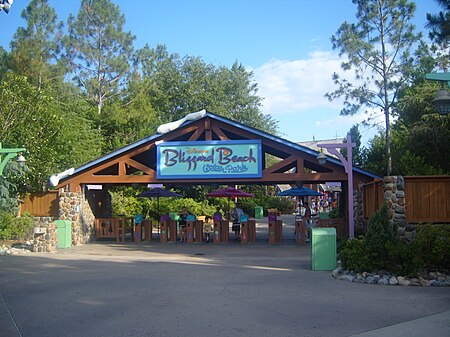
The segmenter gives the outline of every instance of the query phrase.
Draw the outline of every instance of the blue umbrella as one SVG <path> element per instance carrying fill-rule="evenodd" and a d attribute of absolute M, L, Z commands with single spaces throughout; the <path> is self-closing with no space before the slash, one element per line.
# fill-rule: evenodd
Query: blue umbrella
<path fill-rule="evenodd" d="M 152 198 L 156 197 L 157 198 L 158 216 L 160 216 L 159 198 L 162 197 L 180 197 L 181 195 L 174 192 L 157 187 L 158 188 L 153 188 L 141 193 L 136 196 L 139 197 L 145 197 Z"/>
<path fill-rule="evenodd" d="M 290 189 L 277 193 L 277 196 L 295 196 L 299 197 L 314 196 L 323 196 L 324 194 L 318 192 L 308 188 L 304 187 L 295 187 Z"/>

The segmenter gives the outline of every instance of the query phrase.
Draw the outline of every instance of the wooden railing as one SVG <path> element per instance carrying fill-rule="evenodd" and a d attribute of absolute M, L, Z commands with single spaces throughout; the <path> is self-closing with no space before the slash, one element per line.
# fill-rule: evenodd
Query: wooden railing
<path fill-rule="evenodd" d="M 125 242 L 125 218 L 96 218 L 95 221 L 96 237 L 97 239 L 104 238 L 115 238 L 118 243 L 120 241 Z"/>

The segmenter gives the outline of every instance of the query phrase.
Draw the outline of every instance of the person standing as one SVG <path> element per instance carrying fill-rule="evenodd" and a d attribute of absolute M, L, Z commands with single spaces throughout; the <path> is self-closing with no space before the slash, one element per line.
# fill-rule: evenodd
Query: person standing
<path fill-rule="evenodd" d="M 203 225 L 203 231 L 205 235 L 206 242 L 209 243 L 210 239 L 210 234 L 212 230 L 212 219 L 210 216 L 206 216 L 205 219 L 205 221 Z"/>
<path fill-rule="evenodd" d="M 213 220 L 215 221 L 219 221 L 222 220 L 223 216 L 222 218 L 222 213 L 220 211 L 220 207 L 218 207 L 217 206 L 216 211 L 213 216 Z"/>
<path fill-rule="evenodd" d="M 240 239 L 240 232 L 241 218 L 244 214 L 243 210 L 239 207 L 239 204 L 236 204 L 231 213 L 231 218 L 233 222 L 232 227 L 233 232 L 235 233 L 235 238 L 236 240 Z"/>
<path fill-rule="evenodd" d="M 305 211 L 303 217 L 303 218 L 310 219 L 311 217 L 311 208 L 310 210 L 308 202 L 306 202 L 304 203 Z"/>
<path fill-rule="evenodd" d="M 186 207 L 182 207 L 182 210 L 179 214 L 179 218 L 180 236 L 180 242 L 186 242 L 186 231 L 187 221 L 187 217 L 190 213 L 188 212 Z"/>

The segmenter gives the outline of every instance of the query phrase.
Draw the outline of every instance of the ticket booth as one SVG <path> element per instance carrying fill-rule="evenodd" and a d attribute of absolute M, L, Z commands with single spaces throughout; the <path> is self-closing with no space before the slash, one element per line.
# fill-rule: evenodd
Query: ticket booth
<path fill-rule="evenodd" d="M 240 233 L 241 243 L 243 244 L 247 244 L 248 242 L 248 224 L 246 220 L 245 222 L 241 222 L 241 226 Z"/>
<path fill-rule="evenodd" d="M 221 241 L 221 234 L 220 236 L 221 230 L 221 220 L 214 220 L 213 229 L 213 242 L 216 243 L 220 243 Z"/>
<path fill-rule="evenodd" d="M 300 244 L 304 244 L 305 243 L 306 235 L 306 228 L 304 223 L 302 217 L 298 215 L 295 219 L 295 242 Z"/>
<path fill-rule="evenodd" d="M 143 241 L 142 232 L 143 232 L 142 223 L 141 221 L 140 223 L 136 224 L 134 224 L 133 237 L 133 241 L 135 242 L 139 242 Z"/>
<path fill-rule="evenodd" d="M 221 242 L 223 242 L 227 243 L 229 240 L 229 222 L 226 220 L 221 220 Z"/>
<path fill-rule="evenodd" d="M 194 227 L 195 221 L 187 221 L 186 228 L 186 240 L 189 244 L 190 243 L 194 242 Z"/>
<path fill-rule="evenodd" d="M 214 243 L 228 242 L 229 238 L 229 222 L 226 220 L 215 220 L 214 223 Z"/>
<path fill-rule="evenodd" d="M 166 243 L 168 240 L 168 222 L 170 221 L 164 221 L 160 223 L 160 242 L 162 243 Z"/>
<path fill-rule="evenodd" d="M 252 243 L 256 242 L 256 224 L 255 220 L 248 220 L 241 223 L 241 243 L 243 244 Z"/>
<path fill-rule="evenodd" d="M 276 243 L 280 243 L 282 240 L 282 220 L 271 220 L 273 221 L 269 221 L 268 228 L 269 243 L 272 244 Z"/>
<path fill-rule="evenodd" d="M 251 243 L 255 243 L 256 241 L 256 221 L 254 220 L 249 220 L 247 221 L 248 231 L 248 242 Z"/>
<path fill-rule="evenodd" d="M 202 242 L 203 240 L 203 221 L 199 220 L 196 220 L 194 223 L 194 242 Z"/>
<path fill-rule="evenodd" d="M 133 222 L 132 224 L 133 228 L 132 232 L 133 236 L 132 238 L 134 242 L 139 242 L 143 241 L 143 228 L 142 224 L 143 218 L 141 214 L 136 214 L 134 217 Z"/>
<path fill-rule="evenodd" d="M 169 232 L 168 237 L 168 241 L 172 242 L 176 242 L 177 240 L 177 221 L 175 220 L 169 220 L 168 223 L 168 228 Z"/>
<path fill-rule="evenodd" d="M 144 229 L 144 234 L 143 238 L 147 241 L 151 241 L 152 239 L 152 221 L 148 219 L 146 219 L 142 221 L 142 225 Z"/>

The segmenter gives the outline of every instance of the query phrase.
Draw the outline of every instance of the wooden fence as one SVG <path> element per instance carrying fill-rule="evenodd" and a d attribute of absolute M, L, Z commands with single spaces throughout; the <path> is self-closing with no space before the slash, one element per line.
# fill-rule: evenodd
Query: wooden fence
<path fill-rule="evenodd" d="M 408 223 L 431 222 L 450 222 L 450 176 L 434 176 L 419 177 L 405 177 L 405 192 L 406 214 L 406 219 Z"/>
<path fill-rule="evenodd" d="M 372 182 L 368 183 L 363 186 L 363 206 L 364 216 L 367 220 L 371 216 L 378 210 L 382 207 L 384 202 L 383 179 L 377 179 Z"/>
<path fill-rule="evenodd" d="M 59 208 L 58 191 L 46 191 L 48 192 L 33 193 L 26 195 L 26 196 L 23 202 L 20 206 L 20 216 L 26 212 L 30 213 L 32 216 L 41 217 L 59 217 Z"/>
<path fill-rule="evenodd" d="M 428 222 L 439 223 L 450 223 L 450 176 L 404 176 L 405 190 L 405 207 L 406 223 L 412 223 Z M 376 181 L 363 185 L 363 197 L 364 201 L 363 205 L 364 215 L 367 219 L 383 206 L 384 201 L 383 180 L 374 180 Z"/>
<path fill-rule="evenodd" d="M 450 176 L 404 176 L 405 186 L 405 196 L 406 218 L 407 223 L 433 222 L 434 223 L 450 223 Z M 47 192 L 28 194 L 20 207 L 20 214 L 27 212 L 34 216 L 44 216 L 59 217 L 58 191 L 49 191 Z M 384 200 L 383 181 L 379 179 L 363 186 L 363 208 L 365 220 L 382 207 Z"/>

